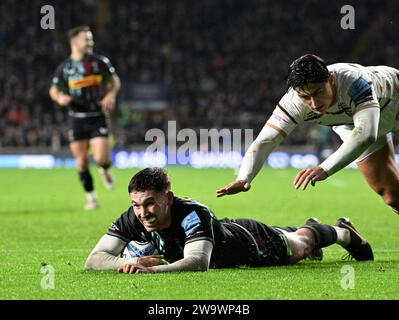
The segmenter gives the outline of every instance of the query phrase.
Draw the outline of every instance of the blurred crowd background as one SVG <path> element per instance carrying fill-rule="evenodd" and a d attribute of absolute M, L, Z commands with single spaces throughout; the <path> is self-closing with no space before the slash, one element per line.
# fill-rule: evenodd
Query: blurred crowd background
<path fill-rule="evenodd" d="M 195 130 L 202 128 L 252 128 L 256 136 L 286 89 L 285 83 L 289 62 L 306 53 L 314 53 L 323 57 L 328 64 L 339 62 L 353 62 L 369 65 L 385 64 L 398 68 L 399 50 L 398 39 L 399 13 L 397 1 L 362 0 L 349 2 L 316 0 L 289 1 L 243 0 L 204 0 L 198 1 L 162 0 L 80 0 L 58 1 L 20 0 L 1 0 L 0 9 L 0 150 L 23 149 L 58 151 L 67 148 L 67 112 L 51 101 L 48 92 L 55 68 L 69 55 L 67 30 L 78 25 L 88 25 L 92 28 L 96 42 L 95 51 L 110 58 L 122 81 L 122 90 L 119 96 L 117 112 L 112 116 L 112 127 L 116 149 L 129 149 L 143 144 L 146 131 L 152 128 L 167 129 L 167 120 L 176 120 L 178 128 L 191 128 Z M 324 130 L 306 125 L 286 140 L 285 145 L 305 145 L 315 141 L 322 145 L 335 142 L 330 129 Z M 55 12 L 56 30 L 42 30 L 40 24 L 41 17 L 40 7 L 47 4 L 53 5 Z M 341 6 L 351 4 L 355 9 L 355 30 L 341 29 Z M 147 97 L 141 101 L 142 90 L 155 96 L 153 101 Z"/>

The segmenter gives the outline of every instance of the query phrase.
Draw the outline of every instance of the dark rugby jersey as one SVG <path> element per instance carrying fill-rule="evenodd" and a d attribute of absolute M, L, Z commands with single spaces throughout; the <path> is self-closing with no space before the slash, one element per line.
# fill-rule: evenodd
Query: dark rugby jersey
<path fill-rule="evenodd" d="M 171 208 L 172 218 L 172 222 L 170 227 L 161 231 L 153 232 L 147 232 L 144 227 L 135 215 L 132 207 L 122 214 L 112 225 L 106 234 L 115 236 L 128 243 L 133 240 L 143 242 L 151 242 L 165 258 L 168 262 L 174 262 L 183 258 L 183 253 L 185 244 L 195 241 L 202 240 L 210 240 L 214 245 L 211 258 L 210 267 L 215 268 L 232 267 L 240 265 L 250 265 L 257 257 L 254 251 L 254 245 L 249 235 L 237 225 L 226 220 L 218 220 L 210 209 L 204 205 L 193 200 L 175 197 Z"/>
<path fill-rule="evenodd" d="M 98 113 L 103 112 L 100 103 L 106 92 L 106 87 L 115 71 L 108 58 L 98 55 L 87 55 L 80 61 L 75 61 L 70 57 L 58 66 L 55 74 L 52 80 L 52 85 L 56 86 L 58 90 L 72 97 L 72 101 L 68 108 L 74 113 Z"/>

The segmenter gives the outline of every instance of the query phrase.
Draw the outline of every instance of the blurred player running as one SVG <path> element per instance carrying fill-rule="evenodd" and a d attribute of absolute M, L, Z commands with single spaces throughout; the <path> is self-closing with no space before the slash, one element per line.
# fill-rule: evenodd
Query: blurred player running
<path fill-rule="evenodd" d="M 114 110 L 116 97 L 120 87 L 120 80 L 108 58 L 93 53 L 94 40 L 90 28 L 86 26 L 80 26 L 70 30 L 68 34 L 70 42 L 71 56 L 59 65 L 54 76 L 50 90 L 50 97 L 62 107 L 68 107 L 70 123 L 69 133 L 70 148 L 75 159 L 80 180 L 86 192 L 87 197 L 86 210 L 96 209 L 99 205 L 94 189 L 92 176 L 89 170 L 89 147 L 91 147 L 94 159 L 103 177 L 104 183 L 107 189 L 112 189 L 114 185 L 114 179 L 110 171 L 111 162 L 110 157 L 110 147 L 108 139 L 109 131 L 107 113 Z"/>
<path fill-rule="evenodd" d="M 308 54 L 297 59 L 291 64 L 287 81 L 288 91 L 277 105 L 273 113 L 256 139 L 247 150 L 243 160 L 236 180 L 217 191 L 217 197 L 249 190 L 251 182 L 260 170 L 269 154 L 301 123 L 317 123 L 321 125 L 331 126 L 343 141 L 342 145 L 318 167 L 302 169 L 294 179 L 294 188 L 305 190 L 309 183 L 314 184 L 325 179 L 355 161 L 370 187 L 381 196 L 385 202 L 397 213 L 399 209 L 399 171 L 396 164 L 392 140 L 392 133 L 399 137 L 399 70 L 385 66 L 364 67 L 358 64 L 340 63 L 327 66 L 321 58 Z"/>

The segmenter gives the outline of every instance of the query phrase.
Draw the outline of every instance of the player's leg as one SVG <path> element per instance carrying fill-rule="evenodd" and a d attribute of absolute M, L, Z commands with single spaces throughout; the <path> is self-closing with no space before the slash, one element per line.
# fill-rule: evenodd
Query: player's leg
<path fill-rule="evenodd" d="M 387 144 L 377 151 L 373 153 L 364 159 L 357 163 L 358 168 L 365 178 L 370 187 L 383 198 L 384 201 L 397 213 L 399 213 L 399 171 L 395 159 L 394 149 L 393 147 L 392 140 L 388 140 Z"/>
<path fill-rule="evenodd" d="M 323 258 L 323 252 L 321 248 L 315 248 L 309 253 L 310 254 L 306 257 L 311 260 L 316 260 L 321 261 Z M 276 228 L 282 231 L 291 232 L 295 232 L 299 229 L 298 227 L 286 226 L 285 227 L 273 226 L 273 228 Z M 321 223 L 315 218 L 309 218 L 305 223 L 305 224 L 312 223 Z"/>
<path fill-rule="evenodd" d="M 76 162 L 77 169 L 81 183 L 86 193 L 87 199 L 87 203 L 85 209 L 89 210 L 94 209 L 98 207 L 98 203 L 97 198 L 94 191 L 93 180 L 91 174 L 89 170 L 89 159 L 88 154 L 89 144 L 89 140 L 78 140 L 70 142 L 70 149 L 73 155 Z"/>
<path fill-rule="evenodd" d="M 114 188 L 114 178 L 110 170 L 111 164 L 112 164 L 110 154 L 110 146 L 109 142 L 108 137 L 99 136 L 91 139 L 90 143 L 93 154 L 94 159 L 96 163 L 100 169 L 100 174 L 102 175 L 104 184 L 107 189 L 110 190 Z"/>
<path fill-rule="evenodd" d="M 346 217 L 338 220 L 336 227 L 318 223 L 309 223 L 299 229 L 293 233 L 285 233 L 291 247 L 291 254 L 290 263 L 294 264 L 308 256 L 312 250 L 329 246 L 335 243 L 340 245 L 347 250 L 349 254 L 359 261 L 373 260 L 374 259 L 371 247 L 367 241 L 356 230 Z"/>

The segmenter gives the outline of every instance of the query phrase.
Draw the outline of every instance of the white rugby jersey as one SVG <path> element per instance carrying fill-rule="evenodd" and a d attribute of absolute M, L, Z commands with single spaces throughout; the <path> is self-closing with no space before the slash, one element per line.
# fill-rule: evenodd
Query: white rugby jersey
<path fill-rule="evenodd" d="M 385 113 L 390 116 L 381 117 L 379 126 L 383 131 L 389 131 L 393 124 L 385 122 L 394 122 L 397 115 L 397 111 L 399 104 L 399 70 L 385 66 L 375 66 L 365 67 L 358 64 L 346 63 L 336 63 L 328 66 L 328 70 L 334 75 L 337 92 L 337 102 L 328 109 L 324 114 L 320 115 L 314 113 L 310 107 L 300 99 L 296 91 L 291 88 L 282 98 L 277 105 L 267 124 L 278 130 L 283 136 L 287 136 L 299 123 L 315 123 L 323 125 L 332 126 L 347 124 L 348 125 L 353 125 L 353 114 L 357 111 L 375 103 L 379 104 L 382 116 Z M 381 134 L 386 134 L 386 132 L 381 132 Z"/>

